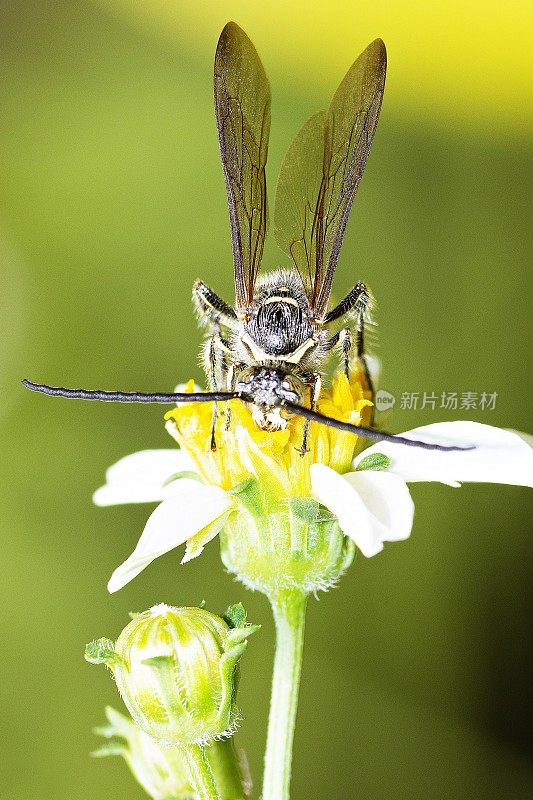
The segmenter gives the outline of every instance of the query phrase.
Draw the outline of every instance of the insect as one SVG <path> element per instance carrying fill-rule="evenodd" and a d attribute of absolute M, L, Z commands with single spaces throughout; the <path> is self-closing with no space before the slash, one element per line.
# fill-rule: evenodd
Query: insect
<path fill-rule="evenodd" d="M 23 381 L 29 389 L 52 395 L 93 400 L 159 403 L 214 402 L 211 448 L 217 448 L 214 434 L 219 402 L 237 398 L 248 404 L 257 426 L 268 431 L 283 428 L 291 414 L 306 418 L 301 453 L 305 455 L 308 426 L 313 421 L 375 439 L 384 439 L 430 449 L 462 449 L 455 446 L 414 441 L 371 428 L 360 427 L 324 416 L 316 410 L 324 368 L 333 350 L 342 358 L 348 376 L 353 357 L 358 360 L 369 391 L 373 391 L 364 345 L 365 323 L 371 299 L 366 285 L 359 281 L 339 304 L 329 309 L 333 280 L 351 207 L 365 167 L 380 114 L 386 74 L 386 47 L 379 38 L 370 44 L 354 62 L 336 91 L 328 111 L 313 115 L 297 134 L 284 159 L 277 187 L 274 220 L 276 242 L 292 261 L 292 266 L 259 274 L 267 229 L 266 166 L 270 124 L 270 86 L 256 49 L 242 29 L 232 21 L 223 28 L 217 47 L 214 66 L 215 115 L 229 209 L 236 302 L 231 306 L 200 280 L 193 285 L 193 301 L 206 337 L 202 353 L 210 391 L 192 394 L 124 392 L 60 388 Z M 334 322 L 341 330 L 330 331 Z"/>

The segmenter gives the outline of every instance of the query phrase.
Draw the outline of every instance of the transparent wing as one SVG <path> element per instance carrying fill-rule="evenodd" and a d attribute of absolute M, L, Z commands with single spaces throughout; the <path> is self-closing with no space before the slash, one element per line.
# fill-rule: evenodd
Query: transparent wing
<path fill-rule="evenodd" d="M 241 28 L 231 21 L 223 29 L 217 47 L 214 69 L 214 90 L 217 127 L 223 170 L 228 198 L 233 253 L 236 300 L 237 308 L 243 309 L 252 301 L 255 280 L 260 266 L 267 226 L 267 207 L 265 167 L 267 156 L 270 121 L 270 87 L 264 70 L 254 46 Z"/>
<path fill-rule="evenodd" d="M 276 193 L 275 232 L 277 243 L 293 260 L 307 287 L 311 305 L 318 318 L 323 317 L 327 309 L 334 275 L 351 206 L 365 167 L 377 124 L 383 95 L 386 71 L 386 52 L 384 43 L 378 39 L 371 43 L 354 63 L 337 89 L 328 112 L 315 115 L 300 130 L 289 149 L 281 169 Z"/>

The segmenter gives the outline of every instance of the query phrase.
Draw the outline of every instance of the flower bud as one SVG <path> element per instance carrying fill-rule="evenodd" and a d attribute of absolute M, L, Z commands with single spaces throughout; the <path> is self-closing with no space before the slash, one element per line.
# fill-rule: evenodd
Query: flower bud
<path fill-rule="evenodd" d="M 170 797 L 179 800 L 190 800 L 194 795 L 194 790 L 190 782 L 187 769 L 182 756 L 182 751 L 178 748 L 164 748 L 129 718 L 109 706 L 106 710 L 108 725 L 95 729 L 95 733 L 105 737 L 108 741 L 92 754 L 95 758 L 118 754 L 124 758 L 135 778 L 153 800 L 165 800 Z"/>
<path fill-rule="evenodd" d="M 122 632 L 113 649 L 109 640 L 98 640 L 87 645 L 86 658 L 93 663 L 105 663 L 112 671 L 120 693 L 133 719 L 144 731 L 163 744 L 183 746 L 195 743 L 201 744 L 233 732 L 239 715 L 235 701 L 236 683 L 236 666 L 247 645 L 247 637 L 258 628 L 247 624 L 244 611 L 240 605 L 229 610 L 228 621 L 199 608 L 176 608 L 161 604 L 136 616 Z"/>
<path fill-rule="evenodd" d="M 128 717 L 111 707 L 106 707 L 105 712 L 108 724 L 94 729 L 94 733 L 105 738 L 105 742 L 90 755 L 96 758 L 115 756 L 123 757 L 135 779 L 153 800 L 193 800 L 198 796 L 191 783 L 183 748 L 177 747 L 165 747 L 151 737 Z M 244 750 L 236 751 L 232 738 L 211 742 L 206 749 L 206 755 L 222 800 L 245 800 L 251 796 L 252 787 L 248 764 Z"/>

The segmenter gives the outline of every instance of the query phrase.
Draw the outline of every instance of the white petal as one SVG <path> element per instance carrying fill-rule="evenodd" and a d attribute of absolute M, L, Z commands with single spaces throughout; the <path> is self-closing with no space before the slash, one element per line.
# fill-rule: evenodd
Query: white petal
<path fill-rule="evenodd" d="M 379 533 L 382 541 L 398 541 L 407 539 L 410 535 L 412 529 L 414 513 L 414 504 L 406 483 L 403 478 L 391 472 L 366 470 L 366 471 L 349 473 L 342 476 L 359 495 L 365 504 L 367 509 L 380 524 Z"/>
<path fill-rule="evenodd" d="M 218 518 L 222 519 L 219 527 L 223 526 L 231 501 L 227 494 L 219 488 L 198 483 L 196 487 L 179 495 L 164 500 L 151 514 L 135 549 L 128 559 L 115 570 L 108 584 L 108 590 L 112 593 L 123 587 L 156 558 L 180 545 Z"/>
<path fill-rule="evenodd" d="M 461 482 L 488 482 L 533 487 L 533 450 L 517 433 L 475 422 L 458 421 L 431 424 L 400 434 L 410 439 L 447 444 L 474 445 L 476 449 L 461 451 L 447 451 L 426 450 L 389 442 L 378 442 L 358 455 L 353 463 L 354 468 L 364 458 L 372 453 L 383 453 L 391 459 L 390 470 L 408 481 L 438 481 L 451 486 L 459 486 Z"/>
<path fill-rule="evenodd" d="M 523 432 L 510 429 L 506 429 L 510 432 L 515 434 L 520 437 L 523 441 L 527 443 L 529 447 L 533 448 L 533 435 Z"/>
<path fill-rule="evenodd" d="M 93 496 L 93 502 L 99 506 L 160 501 L 176 492 L 180 480 L 173 481 L 165 488 L 165 481 L 179 471 L 196 471 L 195 465 L 185 451 L 174 448 L 172 449 L 146 450 L 137 452 L 122 458 L 106 471 L 106 484 L 98 489 Z M 186 478 L 187 482 L 189 489 L 191 482 Z"/>
<path fill-rule="evenodd" d="M 414 507 L 405 483 L 402 479 L 390 473 L 366 472 L 352 473 L 342 476 L 324 465 L 316 464 L 311 466 L 312 494 L 336 516 L 343 532 L 353 540 L 365 556 L 370 557 L 383 550 L 383 542 L 404 539 L 410 535 L 413 518 Z"/>

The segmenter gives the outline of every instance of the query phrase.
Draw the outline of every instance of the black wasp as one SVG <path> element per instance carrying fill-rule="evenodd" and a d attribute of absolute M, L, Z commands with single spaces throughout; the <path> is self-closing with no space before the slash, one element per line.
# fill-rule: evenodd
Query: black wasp
<path fill-rule="evenodd" d="M 212 444 L 215 448 L 214 429 L 218 402 L 237 398 L 248 404 L 259 428 L 272 431 L 284 427 L 290 415 L 301 415 L 306 419 L 375 439 L 384 439 L 424 448 L 451 450 L 462 448 L 416 441 L 326 417 L 314 409 L 321 388 L 321 375 L 332 350 L 339 349 L 347 375 L 353 358 L 357 358 L 370 393 L 373 389 L 364 349 L 365 320 L 371 297 L 364 283 L 359 282 L 337 306 L 328 309 L 333 280 L 352 203 L 365 167 L 380 113 L 386 74 L 386 47 L 379 38 L 372 42 L 354 62 L 336 91 L 328 111 L 313 115 L 297 134 L 285 158 L 278 180 L 274 218 L 276 242 L 292 260 L 294 266 L 259 275 L 267 227 L 266 165 L 270 124 L 270 85 L 253 43 L 238 25 L 230 21 L 224 28 L 217 46 L 214 68 L 214 92 L 217 129 L 229 207 L 235 283 L 235 303 L 232 307 L 199 280 L 194 285 L 193 298 L 201 324 L 205 327 L 204 360 L 210 391 L 190 394 L 126 392 L 60 388 L 24 381 L 25 386 L 38 392 L 70 398 L 123 402 L 171 403 L 182 402 L 215 402 Z M 342 329 L 332 334 L 329 327 L 336 322 Z"/>

